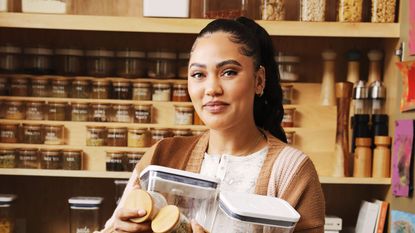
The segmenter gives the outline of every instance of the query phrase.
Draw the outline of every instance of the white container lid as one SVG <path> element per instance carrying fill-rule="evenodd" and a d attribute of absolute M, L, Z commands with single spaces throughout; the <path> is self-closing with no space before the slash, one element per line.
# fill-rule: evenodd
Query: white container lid
<path fill-rule="evenodd" d="M 299 213 L 289 204 L 284 200 L 274 197 L 246 193 L 226 192 L 220 192 L 220 201 L 219 205 L 223 212 L 229 217 L 236 220 L 256 224 L 288 228 L 294 227 L 300 218 Z"/>
<path fill-rule="evenodd" d="M 9 204 L 14 201 L 17 197 L 16 195 L 10 194 L 0 194 L 0 205 Z"/>
<path fill-rule="evenodd" d="M 102 197 L 89 197 L 80 196 L 76 197 L 73 197 L 69 199 L 68 200 L 69 205 L 70 203 L 71 208 L 76 209 L 87 209 L 96 208 L 102 203 L 103 199 Z"/>

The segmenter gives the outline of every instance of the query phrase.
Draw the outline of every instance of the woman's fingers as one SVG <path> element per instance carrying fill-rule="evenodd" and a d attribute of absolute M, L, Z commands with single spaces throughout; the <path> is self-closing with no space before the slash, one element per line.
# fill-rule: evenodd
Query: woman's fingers
<path fill-rule="evenodd" d="M 207 231 L 200 225 L 194 220 L 192 220 L 191 223 L 193 233 L 208 233 L 208 231 Z"/>
<path fill-rule="evenodd" d="M 133 218 L 138 218 L 143 216 L 147 213 L 146 212 L 145 210 L 136 210 L 128 209 L 122 208 L 124 209 L 120 209 L 120 211 L 118 211 L 117 215 L 116 215 L 118 219 L 120 219 L 126 221 Z"/>
<path fill-rule="evenodd" d="M 139 223 L 139 224 L 127 221 L 116 221 L 114 225 L 116 232 L 121 232 L 119 233 L 127 232 L 131 233 L 136 232 L 151 232 L 151 230 L 150 223 L 147 222 L 143 223 Z"/>

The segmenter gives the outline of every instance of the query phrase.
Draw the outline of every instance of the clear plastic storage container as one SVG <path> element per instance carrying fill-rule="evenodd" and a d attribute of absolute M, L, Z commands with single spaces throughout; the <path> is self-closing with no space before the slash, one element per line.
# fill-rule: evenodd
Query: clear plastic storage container
<path fill-rule="evenodd" d="M 300 217 L 297 211 L 285 201 L 279 198 L 246 193 L 226 192 L 221 192 L 219 200 L 219 211 L 215 219 L 215 227 L 212 232 L 268 232 L 289 233 L 294 232 L 294 229 Z"/>
<path fill-rule="evenodd" d="M 140 173 L 140 177 L 141 187 L 146 190 L 161 193 L 167 200 L 168 204 L 177 206 L 180 208 L 180 212 L 190 219 L 195 219 L 208 230 L 211 230 L 214 218 L 217 208 L 217 198 L 219 185 L 218 180 L 206 177 L 199 174 L 160 166 L 150 165 Z"/>
<path fill-rule="evenodd" d="M 95 231 L 99 231 L 101 227 L 100 218 L 100 206 L 104 198 L 98 197 L 73 197 L 68 200 L 70 207 L 70 233 L 76 233 L 85 232 L 91 233 Z"/>
<path fill-rule="evenodd" d="M 6 194 L 0 194 L 0 232 L 3 233 L 14 233 L 15 231 L 15 211 L 13 205 L 13 201 L 17 198 L 16 195 Z"/>

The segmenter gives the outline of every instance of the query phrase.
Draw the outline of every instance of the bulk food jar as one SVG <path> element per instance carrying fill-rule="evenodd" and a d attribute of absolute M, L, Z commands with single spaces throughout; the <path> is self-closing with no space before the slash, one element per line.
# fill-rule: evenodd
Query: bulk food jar
<path fill-rule="evenodd" d="M 285 0 L 261 0 L 260 11 L 261 19 L 264 20 L 285 20 L 286 16 L 286 5 Z"/>
<path fill-rule="evenodd" d="M 180 212 L 190 219 L 195 219 L 203 226 L 210 231 L 212 226 L 215 213 L 217 209 L 217 203 L 216 203 L 219 185 L 218 180 L 206 177 L 199 174 L 160 166 L 150 165 L 141 172 L 140 177 L 141 187 L 148 191 L 157 192 L 162 194 L 170 205 L 175 205 L 180 208 Z"/>
<path fill-rule="evenodd" d="M 13 202 L 16 198 L 16 195 L 6 194 L 0 194 L 0 232 L 3 233 L 14 233 L 15 231 L 15 220 Z"/>
<path fill-rule="evenodd" d="M 98 50 L 90 50 L 86 51 L 87 63 L 87 69 L 86 71 L 88 75 L 98 77 L 102 77 L 109 76 L 112 74 L 113 66 L 114 66 L 113 62 L 114 52 L 109 50 L 100 49 Z"/>
<path fill-rule="evenodd" d="M 0 73 L 18 73 L 21 68 L 21 48 L 11 45 L 3 45 L 5 46 L 0 46 Z"/>
<path fill-rule="evenodd" d="M 128 49 L 120 51 L 119 50 L 116 54 L 117 60 L 117 65 L 116 70 L 117 76 L 129 78 L 143 77 L 145 74 L 145 70 L 146 66 L 145 61 L 145 52 L 141 51 L 136 51 Z"/>
<path fill-rule="evenodd" d="M 215 219 L 213 232 L 268 232 L 289 233 L 293 232 L 296 225 L 300 217 L 297 211 L 285 201 L 279 198 L 259 195 L 246 193 L 226 192 L 221 192 L 219 199 L 219 211 Z"/>
<path fill-rule="evenodd" d="M 81 233 L 79 232 L 87 233 L 91 233 L 97 231 L 101 228 L 100 219 L 100 206 L 103 200 L 103 197 L 73 197 L 68 200 L 70 207 L 70 233 Z"/>
<path fill-rule="evenodd" d="M 147 54 L 148 62 L 148 68 L 147 75 L 152 78 L 174 78 L 176 74 L 176 53 L 170 52 L 150 52 Z"/>
<path fill-rule="evenodd" d="M 61 75 L 74 76 L 83 74 L 82 73 L 82 67 L 84 63 L 83 60 L 84 53 L 83 50 L 77 49 L 62 48 L 60 49 L 56 49 L 55 52 L 55 65 L 57 73 Z"/>
<path fill-rule="evenodd" d="M 24 68 L 27 73 L 32 74 L 50 74 L 53 72 L 52 65 L 52 60 L 53 50 L 42 46 L 38 46 L 40 47 L 26 48 L 24 50 Z"/>
<path fill-rule="evenodd" d="M 203 3 L 204 8 L 203 9 L 203 14 L 204 18 L 226 18 L 231 19 L 236 18 L 240 16 L 248 16 L 248 1 L 246 0 L 230 0 L 226 1 L 220 0 L 204 0 Z"/>

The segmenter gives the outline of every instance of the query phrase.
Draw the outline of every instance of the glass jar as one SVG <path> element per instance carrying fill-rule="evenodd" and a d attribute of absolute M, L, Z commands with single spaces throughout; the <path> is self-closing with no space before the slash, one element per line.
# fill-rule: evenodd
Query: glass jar
<path fill-rule="evenodd" d="M 7 96 L 8 94 L 8 79 L 4 77 L 0 77 L 0 96 Z M 151 94 L 149 95 L 151 96 Z M 149 98 L 151 99 L 151 97 Z"/>
<path fill-rule="evenodd" d="M 338 3 L 338 21 L 341 22 L 362 22 L 363 4 L 363 0 L 339 0 Z"/>
<path fill-rule="evenodd" d="M 8 102 L 8 101 L 4 103 L 4 107 L 5 115 L 4 114 L 5 119 L 17 120 L 21 120 L 25 119 L 25 107 L 22 101 L 12 101 Z"/>
<path fill-rule="evenodd" d="M 69 95 L 73 98 L 90 98 L 90 84 L 88 79 L 76 79 L 72 81 L 71 95 Z"/>
<path fill-rule="evenodd" d="M 263 20 L 285 20 L 286 18 L 286 0 L 261 0 L 260 11 L 262 21 Z"/>
<path fill-rule="evenodd" d="M 122 151 L 115 151 L 111 152 L 107 152 L 106 165 L 106 170 L 109 171 L 124 171 L 124 167 L 125 155 L 126 153 Z"/>
<path fill-rule="evenodd" d="M 47 104 L 46 117 L 45 115 L 46 120 L 53 121 L 64 121 L 66 118 L 66 104 L 61 102 L 50 102 Z"/>
<path fill-rule="evenodd" d="M 62 155 L 60 150 L 43 150 L 40 152 L 41 156 L 41 168 L 44 169 L 62 169 Z"/>
<path fill-rule="evenodd" d="M 24 51 L 24 57 L 25 55 L 24 64 L 24 68 L 27 73 L 32 74 L 49 74 L 53 73 L 52 64 L 52 60 L 53 50 L 45 47 L 39 46 L 41 47 L 25 48 Z"/>
<path fill-rule="evenodd" d="M 0 142 L 3 143 L 18 143 L 19 141 L 19 124 L 0 124 Z"/>
<path fill-rule="evenodd" d="M 138 105 L 134 105 L 133 107 L 134 111 L 134 122 L 137 123 L 151 123 L 152 121 L 152 105 L 150 104 L 142 104 Z"/>
<path fill-rule="evenodd" d="M 99 122 L 106 122 L 110 121 L 110 114 L 111 106 L 107 104 L 93 104 L 90 116 L 90 121 Z"/>
<path fill-rule="evenodd" d="M 10 92 L 11 96 L 29 96 L 29 81 L 27 78 L 21 77 L 16 77 L 18 76 L 11 78 L 10 83 Z"/>
<path fill-rule="evenodd" d="M 176 137 L 192 136 L 192 131 L 189 129 L 176 129 L 174 130 L 173 131 L 173 136 Z"/>
<path fill-rule="evenodd" d="M 192 135 L 195 136 L 201 135 L 207 132 L 207 129 L 193 129 L 192 131 Z"/>
<path fill-rule="evenodd" d="M 296 109 L 292 107 L 288 108 L 284 108 L 284 114 L 281 125 L 283 126 L 281 127 L 294 127 L 295 123 L 295 111 Z"/>
<path fill-rule="evenodd" d="M 116 122 L 131 123 L 132 121 L 131 106 L 127 104 L 116 104 L 112 106 L 112 122 Z"/>
<path fill-rule="evenodd" d="M 112 84 L 112 98 L 115 99 L 130 100 L 132 99 L 130 82 L 128 81 L 113 81 Z"/>
<path fill-rule="evenodd" d="M 146 66 L 145 61 L 145 52 L 127 49 L 122 51 L 118 51 L 116 54 L 117 58 L 117 76 L 129 78 L 139 77 L 143 77 L 145 74 L 145 70 Z"/>
<path fill-rule="evenodd" d="M 42 144 L 44 143 L 44 139 L 42 131 L 42 127 L 41 125 L 33 124 L 23 124 L 23 143 L 32 144 Z"/>
<path fill-rule="evenodd" d="M 294 145 L 295 141 L 295 132 L 293 131 L 289 132 L 286 132 L 287 144 L 292 145 Z"/>
<path fill-rule="evenodd" d="M 226 1 L 212 0 L 204 0 L 203 3 L 204 8 L 203 9 L 203 14 L 204 18 L 208 18 L 213 19 L 221 18 L 234 19 L 241 16 L 252 17 L 251 15 L 248 15 L 248 6 L 247 1 L 242 0 L 230 0 Z"/>
<path fill-rule="evenodd" d="M 31 96 L 34 97 L 48 97 L 50 96 L 50 92 L 49 81 L 47 78 L 43 77 L 33 77 L 31 83 Z"/>
<path fill-rule="evenodd" d="M 40 168 L 40 163 L 39 158 L 38 149 L 32 148 L 25 148 L 27 149 L 22 149 L 18 150 L 18 168 L 23 168 L 36 169 Z"/>
<path fill-rule="evenodd" d="M 146 128 L 129 128 L 128 131 L 128 147 L 147 147 L 151 146 L 151 135 L 150 131 Z"/>
<path fill-rule="evenodd" d="M 82 170 L 82 163 L 83 151 L 81 150 L 64 150 L 62 153 L 63 159 L 63 163 L 62 168 L 65 170 Z"/>
<path fill-rule="evenodd" d="M 18 73 L 21 69 L 21 55 L 22 49 L 18 47 L 11 45 L 3 45 L 5 46 L 0 46 L 0 73 Z"/>
<path fill-rule="evenodd" d="M 144 101 L 151 100 L 152 98 L 152 90 L 151 83 L 143 82 L 136 82 L 134 83 L 133 84 L 132 99 L 135 100 L 140 100 Z"/>
<path fill-rule="evenodd" d="M 115 128 L 107 128 L 108 133 L 107 134 L 107 146 L 122 147 L 126 147 L 127 145 L 128 136 L 127 135 L 127 128 L 123 127 L 119 127 Z"/>
<path fill-rule="evenodd" d="M 1 194 L 0 197 L 0 232 L 5 233 L 12 233 L 16 232 L 16 228 L 15 226 L 16 222 L 15 217 L 15 210 L 13 205 L 13 201 L 16 199 L 16 195 L 5 194 Z"/>
<path fill-rule="evenodd" d="M 188 75 L 188 66 L 190 55 L 189 53 L 179 53 L 178 60 L 178 71 L 177 77 L 183 79 L 187 79 Z"/>
<path fill-rule="evenodd" d="M 88 121 L 88 111 L 89 109 L 88 104 L 84 103 L 72 103 L 71 116 L 71 120 L 74 121 Z"/>
<path fill-rule="evenodd" d="M 44 144 L 53 145 L 61 145 L 65 144 L 64 137 L 64 126 L 62 125 L 45 125 L 44 128 L 45 139 Z"/>
<path fill-rule="evenodd" d="M 391 23 L 395 22 L 396 1 L 397 0 L 372 0 L 371 17 L 371 22 L 376 23 Z"/>
<path fill-rule="evenodd" d="M 148 62 L 148 68 L 147 75 L 152 78 L 174 78 L 176 74 L 176 54 L 172 52 L 150 52 L 147 54 Z"/>
<path fill-rule="evenodd" d="M 0 149 L 0 168 L 13 168 L 17 167 L 17 157 L 15 149 Z M 1 221 L 0 224 L 0 230 L 2 229 L 1 226 Z"/>
<path fill-rule="evenodd" d="M 53 78 L 51 84 L 51 97 L 61 98 L 65 98 L 69 97 L 69 91 L 70 87 L 69 84 L 69 80 L 65 79 L 57 78 Z"/>
<path fill-rule="evenodd" d="M 171 136 L 170 129 L 164 128 L 160 128 L 158 129 L 151 129 L 151 134 L 152 144 L 154 144 L 163 139 Z"/>
<path fill-rule="evenodd" d="M 172 101 L 179 102 L 188 102 L 190 101 L 190 97 L 189 96 L 187 84 L 175 83 L 174 85 L 173 83 Z"/>
<path fill-rule="evenodd" d="M 87 74 L 91 76 L 100 77 L 111 76 L 113 72 L 113 62 L 114 52 L 109 50 L 101 49 L 97 50 L 90 50 L 86 51 L 87 61 Z"/>
<path fill-rule="evenodd" d="M 100 206 L 104 198 L 98 197 L 73 197 L 68 200 L 70 207 L 70 233 L 91 233 L 100 230 L 101 226 L 100 221 L 101 216 L 100 213 Z"/>
<path fill-rule="evenodd" d="M 155 101 L 171 101 L 171 92 L 172 94 L 171 85 L 168 83 L 154 83 L 153 85 L 152 100 Z"/>
<path fill-rule="evenodd" d="M 106 141 L 107 135 L 107 131 L 105 127 L 101 126 L 87 126 L 87 130 L 86 143 L 87 146 L 104 146 Z"/>
<path fill-rule="evenodd" d="M 300 20 L 303 21 L 325 21 L 326 7 L 326 0 L 301 0 L 300 5 Z"/>
<path fill-rule="evenodd" d="M 26 111 L 25 116 L 26 114 L 26 120 L 43 120 L 44 118 L 44 103 L 42 102 L 35 101 L 31 101 L 26 103 Z"/>
<path fill-rule="evenodd" d="M 140 161 L 144 153 L 145 152 L 127 152 L 127 165 L 125 170 L 128 171 L 134 171 L 135 168 L 137 163 Z"/>
<path fill-rule="evenodd" d="M 107 80 L 93 80 L 92 83 L 92 96 L 90 96 L 94 99 L 109 99 L 110 87 L 110 82 Z"/>
<path fill-rule="evenodd" d="M 291 82 L 300 80 L 299 79 L 299 70 L 300 58 L 297 56 L 292 56 L 284 55 L 280 52 L 279 55 L 275 57 L 275 59 L 278 65 L 278 69 L 280 74 L 281 81 L 287 81 Z"/>
<path fill-rule="evenodd" d="M 82 73 L 83 58 L 84 54 L 82 50 L 78 49 L 73 49 L 63 48 L 61 49 L 55 49 L 55 58 L 56 70 L 58 74 L 63 75 L 70 76 L 74 76 L 81 75 Z"/>
<path fill-rule="evenodd" d="M 193 113 L 194 111 L 193 106 L 179 106 L 175 105 L 175 124 L 178 125 L 191 125 L 193 122 Z"/>
<path fill-rule="evenodd" d="M 292 104 L 293 102 L 293 85 L 281 85 L 283 97 L 283 99 L 282 103 L 285 104 Z"/>

